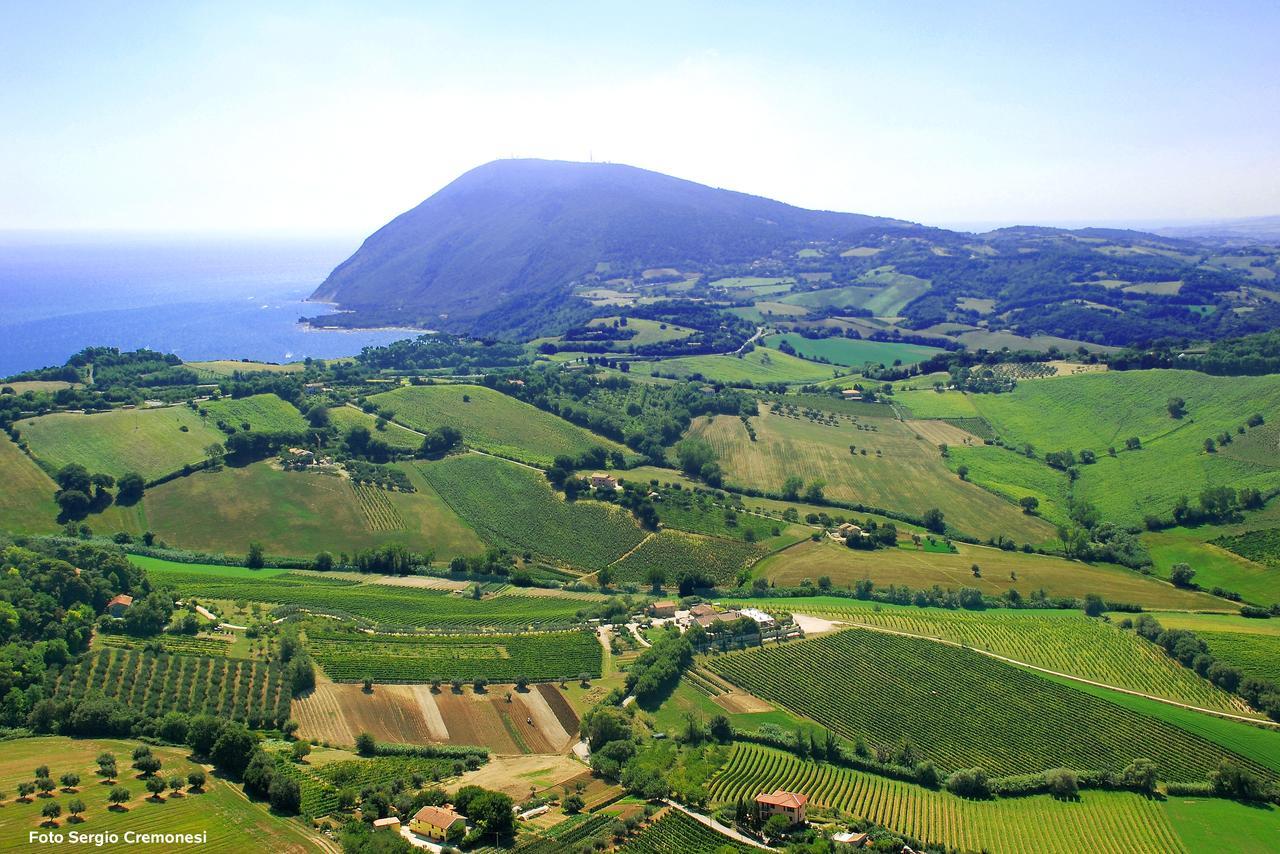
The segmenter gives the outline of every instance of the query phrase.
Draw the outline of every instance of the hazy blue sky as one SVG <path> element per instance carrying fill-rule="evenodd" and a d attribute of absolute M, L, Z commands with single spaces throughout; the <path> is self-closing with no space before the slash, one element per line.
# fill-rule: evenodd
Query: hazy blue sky
<path fill-rule="evenodd" d="M 0 228 L 204 229 L 368 232 L 474 165 L 509 155 L 624 162 L 802 205 L 895 216 L 932 223 L 1158 220 L 1280 214 L 1280 2 L 940 3 L 249 3 L 0 2 Z"/>

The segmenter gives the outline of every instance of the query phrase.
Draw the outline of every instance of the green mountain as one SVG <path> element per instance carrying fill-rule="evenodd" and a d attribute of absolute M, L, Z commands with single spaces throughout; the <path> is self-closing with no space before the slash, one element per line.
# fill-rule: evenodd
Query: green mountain
<path fill-rule="evenodd" d="M 579 301 L 571 299 L 572 286 L 583 276 L 605 269 L 626 274 L 660 266 L 686 269 L 747 262 L 812 241 L 848 241 L 890 235 L 930 234 L 933 230 L 905 221 L 854 214 L 807 210 L 760 197 L 716 188 L 625 165 L 536 160 L 501 160 L 475 168 L 372 234 L 355 254 L 336 268 L 311 298 L 335 303 L 348 313 L 345 323 L 416 323 L 443 328 L 479 331 L 510 327 L 509 315 L 535 311 L 548 320 Z"/>

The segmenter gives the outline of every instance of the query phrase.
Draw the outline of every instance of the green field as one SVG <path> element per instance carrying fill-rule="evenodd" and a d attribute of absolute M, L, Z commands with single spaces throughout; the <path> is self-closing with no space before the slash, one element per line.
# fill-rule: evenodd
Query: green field
<path fill-rule="evenodd" d="M 593 570 L 614 562 L 641 542 L 644 535 L 626 510 L 587 499 L 569 503 L 552 490 L 541 473 L 507 461 L 476 454 L 454 456 L 438 462 L 418 464 L 420 471 L 450 507 L 489 542 L 521 553 L 526 551 L 559 564 Z"/>
<path fill-rule="evenodd" d="M 0 436 L 0 481 L 4 486 L 0 491 L 0 529 L 18 533 L 51 533 L 57 529 L 56 520 L 60 510 L 52 498 L 57 486 L 44 471 L 29 458 L 6 436 Z"/>
<path fill-rule="evenodd" d="M 695 570 L 712 579 L 719 585 L 732 585 L 738 572 L 768 552 L 764 546 L 743 541 L 697 535 L 671 530 L 664 530 L 649 536 L 636 548 L 611 566 L 617 581 L 646 585 L 651 570 L 660 569 L 664 572 L 667 585 L 674 585 L 685 570 Z"/>
<path fill-rule="evenodd" d="M 393 422 L 388 422 L 383 430 L 377 430 L 378 419 L 373 415 L 365 412 L 353 406 L 339 406 L 329 409 L 330 421 L 344 435 L 356 426 L 364 427 L 370 431 L 371 436 L 385 442 L 393 448 L 407 452 L 417 451 L 422 443 L 423 435 Z"/>
<path fill-rule="evenodd" d="M 845 286 L 812 291 L 806 291 L 794 293 L 780 299 L 783 303 L 811 308 L 862 308 L 882 293 L 880 288 L 865 286 Z"/>
<path fill-rule="evenodd" d="M 694 334 L 695 330 L 687 327 L 641 318 L 628 318 L 626 328 L 635 331 L 634 337 L 618 343 L 621 347 L 638 347 L 686 338 Z M 618 316 L 593 318 L 587 325 L 591 327 L 611 326 Z"/>
<path fill-rule="evenodd" d="M 248 361 L 226 360 L 210 360 L 183 363 L 189 368 L 200 374 L 206 374 L 212 377 L 232 377 L 236 372 L 247 373 L 258 372 L 281 373 L 301 373 L 306 366 L 300 362 L 282 364 Z"/>
<path fill-rule="evenodd" d="M 934 507 L 942 509 L 949 524 L 972 535 L 990 536 L 1001 534 L 1022 542 L 1041 543 L 1055 535 L 1052 526 L 1040 519 L 1026 515 L 1017 506 L 959 478 L 948 469 L 935 444 L 921 437 L 913 427 L 891 418 L 860 418 L 856 424 L 840 422 L 836 426 L 811 420 L 777 415 L 763 408 L 760 415 L 751 421 L 758 437 L 753 442 L 736 416 L 698 417 L 689 432 L 707 440 L 716 451 L 728 483 L 780 491 L 787 476 L 800 476 L 806 483 L 822 480 L 826 497 L 919 515 Z M 849 445 L 868 451 L 867 455 L 850 453 Z"/>
<path fill-rule="evenodd" d="M 292 854 L 315 851 L 319 843 L 303 823 L 272 815 L 264 804 L 250 802 L 234 783 L 212 774 L 202 793 L 167 794 L 161 802 L 152 800 L 140 781 L 129 776 L 119 782 L 133 795 L 120 811 L 112 809 L 106 798 L 112 787 L 100 784 L 95 759 L 103 751 L 115 754 L 123 771 L 137 742 L 108 739 L 74 739 L 53 736 L 7 741 L 0 756 L 0 789 L 12 794 L 20 782 L 32 781 L 35 766 L 47 763 L 55 778 L 68 771 L 78 773 L 82 781 L 75 795 L 58 790 L 53 797 L 64 809 L 57 831 L 67 835 L 73 830 L 83 834 L 117 833 L 122 841 L 127 830 L 137 833 L 208 833 L 208 842 L 199 846 L 200 851 L 222 854 L 241 854 L 248 851 L 268 851 Z M 35 797 L 25 804 L 12 795 L 0 810 L 0 851 L 28 852 L 37 847 L 28 841 L 28 832 L 39 829 L 42 820 L 40 812 L 47 799 Z M 187 750 L 156 746 L 151 750 L 163 763 L 161 775 L 185 775 L 199 767 L 187 757 Z M 72 823 L 65 810 L 72 796 L 80 799 L 87 806 L 81 823 Z M 95 849 L 91 842 L 83 847 L 98 850 L 166 850 L 164 845 L 109 845 Z M 65 850 L 62 846 L 49 845 L 48 850 Z"/>
<path fill-rule="evenodd" d="M 754 854 L 758 849 L 736 842 L 701 823 L 679 810 L 672 809 L 646 828 L 637 836 L 615 849 L 621 854 Z"/>
<path fill-rule="evenodd" d="M 1148 608 L 1234 610 L 1236 605 L 1203 593 L 1179 589 L 1132 570 L 1109 564 L 1091 565 L 1043 555 L 1031 555 L 957 543 L 957 554 L 951 555 L 903 549 L 868 551 L 849 549 L 835 542 L 800 543 L 758 563 L 753 574 L 785 587 L 800 584 L 806 577 L 814 582 L 825 575 L 837 586 L 848 587 L 867 577 L 879 587 L 895 584 L 923 590 L 937 584 L 948 590 L 971 586 L 991 595 L 1005 594 L 1010 588 L 1017 588 L 1024 596 L 1043 588 L 1049 596 L 1083 597 L 1094 592 L 1110 602 L 1139 604 Z M 978 563 L 982 577 L 973 577 L 971 565 Z"/>
<path fill-rule="evenodd" d="M 1273 805 L 1251 805 L 1223 799 L 1171 797 L 1161 805 L 1171 825 L 1191 854 L 1213 854 L 1230 851 L 1234 854 L 1272 854 L 1276 849 L 1280 831 L 1280 809 Z"/>
<path fill-rule="evenodd" d="M 477 449 L 539 465 L 549 465 L 555 456 L 564 454 L 575 456 L 593 447 L 626 452 L 624 447 L 516 399 L 482 386 L 462 385 L 436 385 L 432 386 L 407 386 L 372 396 L 369 400 L 381 408 L 393 411 L 397 421 L 414 430 L 425 432 L 440 426 L 449 425 L 461 431 L 467 444 Z"/>
<path fill-rule="evenodd" d="M 842 810 L 923 842 L 959 851 L 1022 852 L 1073 854 L 1079 851 L 1160 854 L 1184 849 L 1157 801 L 1126 792 L 1085 791 L 1077 801 L 1061 801 L 1045 796 L 978 801 L 832 765 L 801 761 L 790 754 L 764 747 L 735 743 L 729 761 L 707 786 L 711 800 L 717 804 L 735 803 L 738 799 L 779 788 L 808 794 L 812 805 Z"/>
<path fill-rule="evenodd" d="M 17 422 L 16 426 L 36 457 L 53 472 L 70 463 L 79 463 L 93 473 L 103 473 L 118 477 L 133 470 L 149 481 L 205 460 L 205 447 L 222 441 L 225 436 L 184 405 L 146 409 L 120 409 L 89 415 L 74 413 L 55 413 Z"/>
<path fill-rule="evenodd" d="M 786 333 L 768 336 L 764 340 L 769 348 L 776 350 L 781 342 L 789 344 L 798 356 L 808 359 L 820 358 L 837 365 L 860 367 L 867 363 L 890 365 L 897 363 L 909 365 L 923 361 L 943 351 L 939 349 L 913 344 L 873 341 L 835 336 L 818 339 L 809 339 L 795 333 Z"/>
<path fill-rule="evenodd" d="M 1214 540 L 1212 544 L 1233 554 L 1259 564 L 1274 568 L 1280 568 L 1280 528 L 1248 531 L 1240 534 L 1225 535 Z"/>
<path fill-rule="evenodd" d="M 56 697 L 78 700 L 94 692 L 117 700 L 138 713 L 159 717 L 169 710 L 190 714 L 207 714 L 244 721 L 253 727 L 279 727 L 289 716 L 291 690 L 284 677 L 282 668 L 274 663 L 173 654 L 156 655 L 135 649 L 104 648 L 89 654 L 63 670 L 57 682 Z"/>
<path fill-rule="evenodd" d="M 308 633 L 308 645 L 327 674 L 336 681 L 359 681 L 368 675 L 380 683 L 425 683 L 437 678 L 447 681 L 457 678 L 469 681 L 480 676 L 496 682 L 512 682 L 522 676 L 535 681 L 548 681 L 587 673 L 594 678 L 601 676 L 602 648 L 596 636 L 590 630 L 518 635 L 450 635 L 446 636 L 374 635 L 312 631 Z"/>
<path fill-rule="evenodd" d="M 896 316 L 904 306 L 929 290 L 931 284 L 928 280 L 896 272 L 891 265 L 879 268 L 861 276 L 857 281 L 861 284 L 866 284 L 881 287 L 880 292 L 862 305 L 877 316 Z"/>
<path fill-rule="evenodd" d="M 131 555 L 132 560 L 145 568 L 154 583 L 172 585 L 180 595 L 216 600 L 241 600 L 293 606 L 320 614 L 352 619 L 363 624 L 398 630 L 431 629 L 521 629 L 545 625 L 564 626 L 577 622 L 576 613 L 585 603 L 575 598 L 526 595 L 512 592 L 474 601 L 439 589 L 377 584 L 378 576 L 370 576 L 370 583 L 356 583 L 349 579 L 311 572 L 269 572 L 257 575 L 247 575 L 217 567 L 169 562 Z M 246 574 L 264 571 L 243 570 Z"/>
<path fill-rule="evenodd" d="M 1280 602 L 1280 569 L 1266 567 L 1206 541 L 1217 537 L 1224 529 L 1220 527 L 1205 526 L 1200 528 L 1173 528 L 1162 531 L 1144 533 L 1141 538 L 1152 557 L 1156 572 L 1163 577 L 1168 578 L 1173 564 L 1188 563 L 1196 572 L 1195 581 L 1203 587 L 1211 588 L 1217 586 L 1239 593 L 1247 601 L 1264 605 Z"/>
<path fill-rule="evenodd" d="M 814 609 L 808 599 L 757 600 L 798 612 L 833 618 L 845 623 L 902 632 L 918 636 L 937 638 L 1063 673 L 1196 706 L 1237 714 L 1249 713 L 1243 701 L 1219 689 L 1175 661 L 1160 648 L 1135 635 L 1076 611 L 1003 609 L 972 611 L 875 604 L 858 600 L 823 597 Z"/>
<path fill-rule="evenodd" d="M 952 471 L 957 471 L 961 465 L 968 467 L 967 480 L 1014 503 L 1026 496 L 1035 497 L 1039 502 L 1037 515 L 1056 525 L 1065 524 L 1068 520 L 1067 508 L 1070 484 L 1066 474 L 1007 448 L 975 444 L 949 446 L 947 462 Z"/>
<path fill-rule="evenodd" d="M 749 381 L 757 384 L 776 383 L 809 383 L 831 378 L 833 374 L 832 366 L 812 362 L 767 348 L 757 348 L 741 356 L 723 355 L 689 356 L 653 362 L 635 362 L 632 367 L 632 373 L 658 373 L 685 378 L 699 376 L 707 380 L 734 384 Z"/>
<path fill-rule="evenodd" d="M 784 284 L 789 284 L 794 281 L 789 278 L 748 277 L 731 277 L 718 279 L 709 283 L 709 287 L 716 287 L 729 289 L 744 288 L 753 288 L 773 286 Z"/>
<path fill-rule="evenodd" d="M 1244 674 L 1280 683 L 1280 620 L 1272 619 L 1264 620 L 1208 614 L 1160 614 L 1156 616 L 1166 628 L 1191 630 L 1207 643 L 1214 657 L 1241 669 Z"/>
<path fill-rule="evenodd" d="M 896 392 L 893 396 L 893 401 L 916 418 L 927 419 L 944 419 L 981 417 L 975 401 L 979 396 L 958 391 L 944 391 L 940 392 L 929 389 L 916 389 Z"/>
<path fill-rule="evenodd" d="M 1164 780 L 1203 780 L 1228 751 L 1172 725 L 1130 711 L 972 651 L 856 627 L 832 635 L 717 657 L 708 662 L 709 669 L 752 692 L 808 716 L 844 737 L 892 747 L 908 736 L 920 752 L 946 770 L 981 766 L 994 775 L 1033 773 L 1056 767 L 1119 771 L 1136 757 L 1135 750 L 1156 762 Z M 1240 758 L 1260 774 L 1267 771 L 1262 765 Z"/>
<path fill-rule="evenodd" d="M 222 421 L 238 430 L 244 430 L 247 423 L 250 431 L 270 433 L 305 433 L 308 429 L 308 424 L 296 407 L 273 394 L 259 394 L 240 398 L 226 397 L 200 402 L 200 410 L 208 412 L 207 421 L 212 424 Z"/>
<path fill-rule="evenodd" d="M 480 538 L 450 510 L 411 463 L 396 464 L 407 473 L 418 491 L 412 493 L 390 492 L 373 487 L 361 488 L 362 493 L 372 493 L 382 511 L 374 514 L 346 478 L 319 472 L 293 472 L 277 469 L 268 461 L 241 467 L 229 467 L 179 478 L 147 491 L 143 501 L 145 519 L 141 524 L 172 545 L 216 553 L 244 554 L 250 541 L 261 542 L 270 555 L 314 556 L 318 551 L 347 552 L 395 541 L 419 551 L 434 550 L 437 557 L 447 559 L 456 554 L 474 554 L 484 550 Z"/>

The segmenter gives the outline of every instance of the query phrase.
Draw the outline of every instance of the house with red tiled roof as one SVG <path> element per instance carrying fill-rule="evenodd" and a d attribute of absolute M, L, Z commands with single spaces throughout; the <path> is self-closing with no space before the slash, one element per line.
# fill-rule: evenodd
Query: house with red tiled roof
<path fill-rule="evenodd" d="M 130 595 L 124 594 L 118 594 L 107 603 L 107 612 L 113 617 L 122 617 L 127 609 L 131 606 L 133 599 Z"/>
<path fill-rule="evenodd" d="M 782 815 L 794 825 L 803 824 L 806 820 L 806 806 L 809 799 L 807 795 L 779 789 L 771 793 L 764 793 L 757 795 L 755 802 L 759 811 L 761 821 L 766 821 L 774 815 Z"/>
<path fill-rule="evenodd" d="M 427 805 L 422 807 L 412 818 L 409 825 L 411 831 L 431 839 L 457 841 L 465 832 L 465 817 L 447 806 L 440 807 Z"/>

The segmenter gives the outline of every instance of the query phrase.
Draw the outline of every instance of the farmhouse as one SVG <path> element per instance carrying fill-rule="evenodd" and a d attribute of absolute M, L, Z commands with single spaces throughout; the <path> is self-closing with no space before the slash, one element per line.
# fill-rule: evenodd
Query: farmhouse
<path fill-rule="evenodd" d="M 835 529 L 835 536 L 846 541 L 850 539 L 857 539 L 870 536 L 860 526 L 849 523 L 843 523 Z"/>
<path fill-rule="evenodd" d="M 319 382 L 304 383 L 304 393 L 308 395 L 318 394 L 326 391 L 324 384 Z"/>
<path fill-rule="evenodd" d="M 757 796 L 755 800 L 762 821 L 766 820 L 774 815 L 782 815 L 790 821 L 792 825 L 804 824 L 806 820 L 806 805 L 808 801 L 808 796 L 804 794 L 794 793 L 779 789 L 771 793 L 763 793 Z"/>
<path fill-rule="evenodd" d="M 590 475 L 590 484 L 592 488 L 597 489 L 611 490 L 615 491 L 619 489 L 619 485 L 617 479 L 612 476 L 602 473 L 597 472 Z"/>
<path fill-rule="evenodd" d="M 670 617 L 674 617 L 677 607 L 677 603 L 669 600 L 652 603 L 649 608 L 649 614 L 654 617 L 663 618 Z"/>
<path fill-rule="evenodd" d="M 769 613 L 753 608 L 744 608 L 739 612 L 741 616 L 749 617 L 756 622 L 762 631 L 769 631 L 776 630 L 778 626 L 777 620 Z"/>
<path fill-rule="evenodd" d="M 846 400 L 862 400 L 862 392 L 858 389 L 844 389 L 842 392 L 842 398 Z"/>
<path fill-rule="evenodd" d="M 292 447 L 288 449 L 289 458 L 294 462 L 306 465 L 314 462 L 315 456 L 313 452 L 302 448 Z"/>
<path fill-rule="evenodd" d="M 694 604 L 689 610 L 690 617 L 696 618 L 709 615 L 716 613 L 714 607 L 705 603 Z"/>
<path fill-rule="evenodd" d="M 832 841 L 855 848 L 862 848 L 869 840 L 869 836 L 867 833 L 851 831 L 843 831 L 832 835 Z"/>
<path fill-rule="evenodd" d="M 133 602 L 133 597 L 126 594 L 118 594 L 107 603 L 107 610 L 110 615 L 114 617 L 122 617 Z"/>
<path fill-rule="evenodd" d="M 465 818 L 450 808 L 427 805 L 421 808 L 410 821 L 410 829 L 414 832 L 431 839 L 444 840 L 460 836 L 465 830 Z"/>
<path fill-rule="evenodd" d="M 399 831 L 401 823 L 399 817 L 390 816 L 388 817 L 376 819 L 373 823 L 373 827 L 375 830 L 383 828 L 388 828 L 394 831 Z"/>
<path fill-rule="evenodd" d="M 723 612 L 713 612 L 695 617 L 694 620 L 704 628 L 708 628 L 713 625 L 720 622 L 731 622 L 740 618 L 744 615 L 741 612 L 732 610 Z"/>

